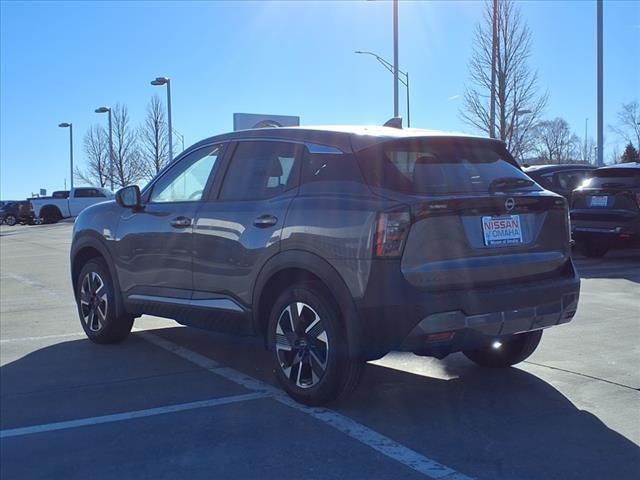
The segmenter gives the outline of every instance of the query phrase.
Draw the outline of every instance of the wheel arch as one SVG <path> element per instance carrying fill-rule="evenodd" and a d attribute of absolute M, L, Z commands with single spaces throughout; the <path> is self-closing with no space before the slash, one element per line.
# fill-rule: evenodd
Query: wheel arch
<path fill-rule="evenodd" d="M 60 219 L 64 218 L 60 209 L 57 205 L 53 204 L 46 204 L 40 209 L 39 213 L 39 217 L 43 218 L 49 213 L 57 214 L 58 218 Z"/>
<path fill-rule="evenodd" d="M 295 283 L 306 280 L 317 281 L 322 284 L 340 311 L 347 334 L 347 339 L 350 353 L 356 358 L 360 356 L 361 323 L 351 294 L 345 282 L 331 264 L 324 259 L 312 253 L 295 250 L 288 250 L 275 255 L 269 259 L 260 272 L 255 283 L 252 305 L 252 321 L 253 331 L 265 337 L 269 313 L 269 308 L 277 295 L 285 288 Z"/>
<path fill-rule="evenodd" d="M 107 247 L 99 240 L 92 235 L 88 235 L 83 238 L 75 241 L 72 247 L 70 260 L 72 285 L 75 298 L 76 295 L 76 287 L 79 275 L 84 265 L 93 258 L 99 258 L 103 260 L 108 270 L 114 285 L 116 304 L 116 314 L 121 315 L 125 310 L 120 289 L 119 281 L 117 275 L 112 259 Z"/>

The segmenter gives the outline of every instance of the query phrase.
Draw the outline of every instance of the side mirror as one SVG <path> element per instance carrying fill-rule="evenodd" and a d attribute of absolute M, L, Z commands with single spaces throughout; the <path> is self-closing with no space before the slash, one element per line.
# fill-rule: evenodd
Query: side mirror
<path fill-rule="evenodd" d="M 121 189 L 116 193 L 116 200 L 119 205 L 125 208 L 138 209 L 141 207 L 141 195 L 139 187 L 136 185 L 131 185 L 133 186 L 128 186 Z"/>

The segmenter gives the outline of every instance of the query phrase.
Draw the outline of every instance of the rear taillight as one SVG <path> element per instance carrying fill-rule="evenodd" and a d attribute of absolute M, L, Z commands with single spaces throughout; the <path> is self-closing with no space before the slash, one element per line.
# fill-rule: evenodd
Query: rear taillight
<path fill-rule="evenodd" d="M 408 234 L 411 222 L 409 211 L 397 211 L 395 212 L 381 212 L 378 215 L 374 245 L 374 253 L 376 257 L 383 258 L 392 258 L 401 256 L 403 247 Z"/>
<path fill-rule="evenodd" d="M 639 209 L 640 209 L 640 192 L 635 194 L 636 203 Z"/>

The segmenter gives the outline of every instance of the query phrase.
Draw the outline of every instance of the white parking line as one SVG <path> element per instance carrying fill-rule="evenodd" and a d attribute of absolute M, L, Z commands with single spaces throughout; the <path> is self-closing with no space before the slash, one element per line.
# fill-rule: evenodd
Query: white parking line
<path fill-rule="evenodd" d="M 4 339 L 0 340 L 0 344 L 19 342 L 23 342 L 44 340 L 60 338 L 64 338 L 84 336 L 86 335 L 83 333 L 72 333 L 68 334 L 63 334 L 49 335 L 28 337 L 24 337 Z"/>
<path fill-rule="evenodd" d="M 265 383 L 231 368 L 221 366 L 216 362 L 209 358 L 180 346 L 155 334 L 148 332 L 140 332 L 136 334 L 151 343 L 206 369 L 212 373 L 223 377 L 258 393 L 267 394 L 276 401 L 309 415 L 340 431 L 388 457 L 418 472 L 437 480 L 471 480 L 471 478 L 424 456 L 417 452 L 339 413 L 329 409 L 310 407 L 305 406 L 296 402 L 279 389 Z"/>
<path fill-rule="evenodd" d="M 238 395 L 206 400 L 147 409 L 75 420 L 10 429 L 0 430 L 0 439 L 54 431 L 93 425 L 116 422 L 188 410 L 211 407 L 264 398 L 269 395 L 261 392 L 253 392 L 248 394 Z"/>

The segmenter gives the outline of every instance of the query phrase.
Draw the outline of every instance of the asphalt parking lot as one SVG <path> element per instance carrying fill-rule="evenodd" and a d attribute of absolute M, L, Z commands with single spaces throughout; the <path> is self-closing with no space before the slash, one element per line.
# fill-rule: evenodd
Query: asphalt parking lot
<path fill-rule="evenodd" d="M 35 478 L 264 478 L 517 479 L 640 479 L 640 252 L 620 251 L 598 260 L 575 259 L 583 280 L 579 312 L 572 323 L 546 331 L 540 347 L 528 361 L 500 372 L 481 370 L 459 354 L 440 360 L 395 353 L 367 366 L 364 380 L 353 396 L 324 410 L 300 407 L 277 390 L 261 341 L 197 331 L 159 318 L 144 317 L 136 321 L 134 333 L 120 346 L 97 346 L 85 339 L 73 303 L 68 264 L 71 224 L 0 228 L 1 275 L 0 342 L 0 476 L 1 480 Z"/>

